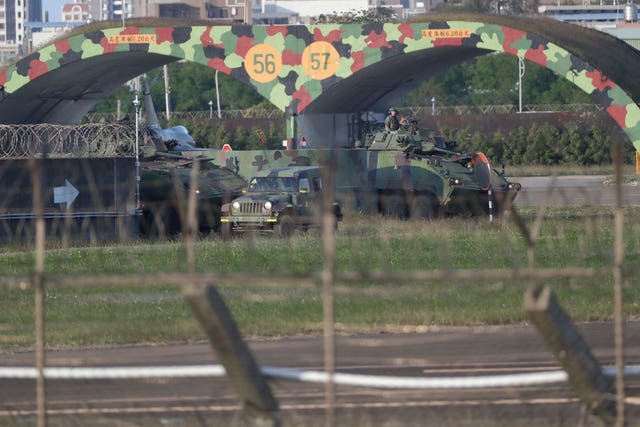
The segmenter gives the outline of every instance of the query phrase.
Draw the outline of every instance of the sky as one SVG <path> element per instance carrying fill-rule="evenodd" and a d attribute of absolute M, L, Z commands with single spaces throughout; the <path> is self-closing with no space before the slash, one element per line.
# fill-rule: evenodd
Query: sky
<path fill-rule="evenodd" d="M 49 12 L 49 20 L 52 22 L 59 22 L 61 19 L 61 9 L 63 4 L 68 3 L 73 3 L 73 0 L 42 0 L 43 9 Z"/>

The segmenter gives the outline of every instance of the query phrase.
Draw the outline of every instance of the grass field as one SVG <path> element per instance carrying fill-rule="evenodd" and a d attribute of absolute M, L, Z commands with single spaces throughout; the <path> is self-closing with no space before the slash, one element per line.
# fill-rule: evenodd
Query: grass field
<path fill-rule="evenodd" d="M 345 219 L 336 237 L 336 267 L 338 271 L 351 271 L 466 270 L 526 268 L 527 250 L 520 232 L 508 218 L 491 223 L 486 219 L 453 219 L 431 222 L 411 222 L 353 215 Z M 399 280 L 392 283 L 364 282 L 336 283 L 336 329 L 343 332 L 416 331 L 439 325 L 473 325 L 518 323 L 527 321 L 521 308 L 523 294 L 530 281 L 480 280 L 432 280 L 418 283 Z M 141 343 L 180 342 L 204 339 L 203 334 L 183 301 L 179 287 L 168 285 L 141 286 L 132 283 L 123 287 L 75 287 L 49 288 L 46 293 L 46 341 L 50 347 L 107 345 Z M 313 230 L 286 241 L 263 235 L 225 242 L 215 236 L 202 237 L 195 244 L 195 271 L 201 273 L 254 273 L 261 277 L 284 275 L 304 276 L 319 272 L 324 267 L 319 233 Z M 217 283 L 245 336 L 276 336 L 322 332 L 321 284 L 301 281 L 300 286 L 274 286 L 252 283 Z M 612 210 L 606 208 L 592 209 L 565 209 L 548 211 L 535 247 L 535 266 L 542 268 L 570 267 L 585 268 L 606 268 L 613 264 L 614 223 Z M 89 247 L 81 245 L 70 248 L 48 247 L 44 267 L 48 276 L 57 278 L 116 274 L 179 273 L 188 271 L 185 247 L 181 242 L 147 242 Z M 540 284 L 551 285 L 560 301 L 576 321 L 611 319 L 613 311 L 613 278 L 607 276 L 584 279 L 551 279 Z M 2 288 L 3 309 L 0 313 L 0 350 L 30 349 L 34 342 L 33 291 Z M 4 278 L 27 277 L 33 272 L 34 256 L 30 247 L 0 247 L 0 273 Z M 630 209 L 625 214 L 625 265 L 637 265 L 640 258 L 638 213 Z M 625 292 L 627 314 L 632 316 L 640 315 L 639 289 L 627 286 Z M 520 209 L 520 214 L 530 228 L 535 216 L 535 210 Z"/>

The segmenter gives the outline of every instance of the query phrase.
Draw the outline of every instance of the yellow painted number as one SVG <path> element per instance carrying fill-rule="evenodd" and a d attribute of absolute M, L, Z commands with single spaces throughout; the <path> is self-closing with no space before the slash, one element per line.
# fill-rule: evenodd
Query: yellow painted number
<path fill-rule="evenodd" d="M 249 76 L 254 80 L 261 83 L 266 83 L 276 79 L 282 67 L 282 62 L 280 53 L 272 46 L 265 44 L 260 44 L 250 48 L 245 57 L 244 67 Z"/>
<path fill-rule="evenodd" d="M 310 58 L 311 70 L 315 71 L 326 70 L 328 66 L 329 56 L 330 58 L 330 53 L 326 52 L 321 53 L 311 53 Z"/>
<path fill-rule="evenodd" d="M 319 41 L 307 46 L 303 52 L 301 60 L 304 71 L 314 79 L 319 80 L 325 79 L 333 75 L 337 72 L 340 60 L 340 56 L 334 46 L 327 42 L 323 41 Z"/>

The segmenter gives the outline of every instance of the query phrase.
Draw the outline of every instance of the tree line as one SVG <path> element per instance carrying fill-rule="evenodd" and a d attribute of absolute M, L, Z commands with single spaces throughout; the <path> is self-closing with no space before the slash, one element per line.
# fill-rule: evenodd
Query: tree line
<path fill-rule="evenodd" d="M 571 165 L 588 166 L 613 164 L 613 144 L 620 143 L 622 148 L 624 163 L 631 164 L 635 161 L 635 149 L 619 129 L 612 127 L 590 126 L 585 127 L 571 120 L 559 127 L 551 123 L 533 123 L 528 127 L 522 126 L 509 130 L 499 129 L 489 134 L 471 130 L 466 128 L 448 128 L 440 129 L 448 138 L 457 142 L 456 150 L 465 153 L 483 152 L 491 159 L 502 160 L 511 165 Z"/>

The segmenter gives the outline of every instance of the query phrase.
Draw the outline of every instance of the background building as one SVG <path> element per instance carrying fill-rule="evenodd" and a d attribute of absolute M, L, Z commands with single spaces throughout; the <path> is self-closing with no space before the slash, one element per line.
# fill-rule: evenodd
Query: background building
<path fill-rule="evenodd" d="M 2 0 L 0 3 L 0 63 L 4 63 L 21 54 L 25 51 L 25 35 L 28 33 L 27 26 L 28 21 L 42 22 L 43 18 L 42 13 L 42 0 Z"/>
<path fill-rule="evenodd" d="M 62 21 L 66 23 L 101 21 L 117 21 L 122 20 L 124 14 L 124 19 L 134 17 L 134 0 L 76 0 L 62 5 Z"/>
<path fill-rule="evenodd" d="M 538 12 L 546 16 L 562 21 L 589 27 L 598 28 L 605 24 L 614 24 L 624 22 L 635 22 L 637 19 L 637 6 L 633 3 L 621 3 L 615 2 L 614 4 L 582 5 L 543 5 L 538 7 Z"/>
<path fill-rule="evenodd" d="M 202 20 L 212 19 L 239 23 L 242 22 L 250 22 L 251 17 L 250 0 L 134 0 L 134 8 L 136 16 L 143 17 L 155 17 Z"/>
<path fill-rule="evenodd" d="M 63 5 L 61 13 L 61 22 L 89 22 L 91 18 L 89 11 L 89 5 L 86 3 L 68 3 Z"/>
<path fill-rule="evenodd" d="M 299 23 L 309 24 L 312 17 L 342 14 L 348 12 L 356 12 L 365 11 L 370 8 L 370 4 L 369 0 L 306 0 L 302 1 L 298 0 L 261 0 L 253 4 L 253 22 L 259 24 L 292 24 Z"/>
<path fill-rule="evenodd" d="M 626 42 L 636 49 L 640 49 L 640 23 L 638 23 L 638 8 L 636 4 L 631 2 L 623 3 L 614 2 L 616 4 L 604 4 L 592 5 L 588 4 L 578 5 L 546 5 L 538 7 L 538 12 L 554 19 L 596 29 L 609 34 Z"/>

